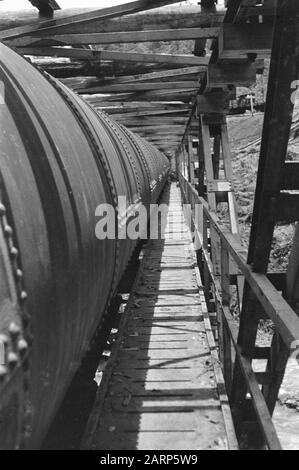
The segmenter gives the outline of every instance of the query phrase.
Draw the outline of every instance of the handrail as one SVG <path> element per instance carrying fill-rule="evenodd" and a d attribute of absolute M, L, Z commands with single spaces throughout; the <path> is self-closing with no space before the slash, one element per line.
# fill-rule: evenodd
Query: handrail
<path fill-rule="evenodd" d="M 241 347 L 238 342 L 238 329 L 229 308 L 230 300 L 230 267 L 229 258 L 233 259 L 247 282 L 249 287 L 267 315 L 273 321 L 276 331 L 290 352 L 294 348 L 298 351 L 299 337 L 299 319 L 294 311 L 280 293 L 273 285 L 266 275 L 254 272 L 251 267 L 246 261 L 246 250 L 240 243 L 236 236 L 231 233 L 226 225 L 221 222 L 215 212 L 211 211 L 207 202 L 199 196 L 194 188 L 179 171 L 179 180 L 184 201 L 191 205 L 192 223 L 200 243 L 205 274 L 204 284 L 208 291 L 211 284 L 215 302 L 218 322 L 218 340 L 219 354 L 227 391 L 229 398 L 232 387 L 233 370 L 238 366 L 244 380 L 247 390 L 252 398 L 253 412 L 265 444 L 268 449 L 275 450 L 281 449 L 281 445 L 272 420 L 271 414 L 260 386 L 266 378 L 266 373 L 254 373 L 251 358 L 243 355 Z M 221 275 L 216 275 L 209 251 L 208 240 L 208 234 L 212 237 L 218 237 L 221 243 Z M 237 427 L 239 418 L 236 410 L 235 424 Z M 232 347 L 234 352 L 234 359 L 232 353 Z M 299 353 L 295 359 L 299 359 Z M 234 405 L 232 411 L 234 416 Z"/>
<path fill-rule="evenodd" d="M 247 264 L 246 257 L 246 250 L 229 230 L 219 219 L 216 213 L 210 210 L 206 201 L 198 195 L 196 191 L 186 179 L 183 175 L 179 175 L 181 186 L 188 190 L 189 195 L 191 194 L 197 204 L 201 205 L 205 215 L 213 226 L 225 248 L 235 261 L 243 275 L 244 275 L 252 290 L 268 315 L 273 322 L 285 344 L 291 350 L 297 340 L 299 345 L 299 318 L 295 312 L 273 285 L 265 274 L 257 273 L 252 270 L 251 266 Z M 201 237 L 200 231 L 198 232 L 199 239 Z"/>

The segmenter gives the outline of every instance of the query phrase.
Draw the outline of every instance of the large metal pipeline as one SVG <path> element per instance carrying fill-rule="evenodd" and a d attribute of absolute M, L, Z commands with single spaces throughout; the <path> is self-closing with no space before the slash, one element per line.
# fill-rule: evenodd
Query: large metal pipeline
<path fill-rule="evenodd" d="M 95 235 L 96 218 L 95 211 L 99 204 L 106 203 L 116 208 L 119 196 L 125 196 L 132 211 L 141 203 L 147 206 L 156 202 L 165 183 L 169 165 L 167 158 L 151 145 L 114 122 L 105 114 L 97 113 L 80 98 L 54 79 L 43 75 L 23 58 L 0 43 L 0 277 L 0 343 L 5 346 L 5 363 L 0 366 L 0 447 L 4 449 L 25 448 L 38 448 L 97 327 L 103 319 L 108 305 L 136 245 L 136 240 L 124 239 L 112 239 L 98 240 Z"/>

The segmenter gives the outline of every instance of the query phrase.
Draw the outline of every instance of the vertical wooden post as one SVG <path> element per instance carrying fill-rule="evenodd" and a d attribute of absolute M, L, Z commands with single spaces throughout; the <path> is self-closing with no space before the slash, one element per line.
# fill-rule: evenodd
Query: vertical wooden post
<path fill-rule="evenodd" d="M 205 193 L 204 180 L 205 167 L 204 154 L 203 142 L 202 131 L 201 120 L 199 116 L 198 125 L 199 123 L 198 130 L 198 140 L 199 138 L 198 145 L 198 194 L 203 197 Z"/>
<path fill-rule="evenodd" d="M 208 310 L 209 310 L 210 298 L 210 276 L 208 267 L 206 262 L 204 262 L 203 265 L 204 288 L 204 292 Z M 209 251 L 208 240 L 208 221 L 206 216 L 204 212 L 203 213 L 203 221 L 202 226 L 203 230 L 202 234 L 203 244 L 203 249 L 207 252 Z"/>
<path fill-rule="evenodd" d="M 220 155 L 220 150 L 221 138 L 219 134 L 218 134 L 214 137 L 213 154 L 213 162 L 215 179 L 219 179 Z"/>
<path fill-rule="evenodd" d="M 219 329 L 219 351 L 221 352 L 221 356 L 220 356 L 223 367 L 225 382 L 228 394 L 230 394 L 231 387 L 232 381 L 232 365 L 231 344 L 231 340 L 226 323 L 225 319 L 223 317 L 223 313 L 222 310 L 220 315 L 218 315 Z M 229 310 L 230 306 L 230 264 L 229 255 L 224 244 L 221 244 L 221 277 L 222 299 L 222 303 L 223 307 Z"/>
<path fill-rule="evenodd" d="M 231 231 L 234 235 L 239 233 L 237 206 L 235 196 L 233 188 L 233 181 L 232 183 L 233 175 L 231 161 L 231 155 L 228 134 L 227 126 L 226 122 L 221 125 L 221 136 L 222 154 L 224 169 L 225 176 L 226 180 L 230 182 L 231 189 L 228 192 L 228 202 L 230 221 L 231 227 Z"/>
<path fill-rule="evenodd" d="M 211 142 L 209 126 L 203 122 L 203 117 L 201 114 L 200 118 L 201 122 L 201 132 L 203 148 L 204 157 L 204 161 L 206 173 L 207 193 L 207 199 L 211 210 L 216 212 L 216 199 L 215 192 L 209 190 L 209 183 L 214 180 L 214 171 L 212 159 L 211 146 Z"/>
<path fill-rule="evenodd" d="M 194 184 L 194 158 L 193 149 L 192 136 L 188 134 L 188 148 L 189 166 L 189 181 L 193 186 Z"/>
<path fill-rule="evenodd" d="M 209 205 L 212 211 L 216 212 L 216 197 L 215 192 L 209 190 L 209 185 L 214 179 L 214 171 L 212 159 L 211 146 L 211 140 L 209 126 L 204 122 L 202 114 L 200 117 L 201 133 L 204 160 L 204 164 L 206 172 L 207 198 Z M 213 264 L 214 270 L 214 275 L 220 275 L 220 242 L 219 237 L 214 228 L 212 227 L 210 228 L 211 250 L 211 256 Z"/>
<path fill-rule="evenodd" d="M 183 159 L 184 163 L 184 174 L 185 178 L 189 181 L 189 157 L 188 152 L 186 149 L 186 145 L 185 140 L 182 144 Z"/>
<path fill-rule="evenodd" d="M 180 166 L 182 175 L 185 176 L 185 157 L 184 148 L 183 144 L 181 144 L 180 149 L 180 161 L 181 165 Z"/>

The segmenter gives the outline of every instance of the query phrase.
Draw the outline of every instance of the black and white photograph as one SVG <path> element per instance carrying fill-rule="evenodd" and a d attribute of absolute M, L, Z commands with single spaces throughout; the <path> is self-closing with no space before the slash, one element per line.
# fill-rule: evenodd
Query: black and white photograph
<path fill-rule="evenodd" d="M 130 468 L 149 465 L 209 466 L 214 451 L 299 451 L 299 0 L 0 0 L 0 451 L 88 451 L 97 464 Z"/>

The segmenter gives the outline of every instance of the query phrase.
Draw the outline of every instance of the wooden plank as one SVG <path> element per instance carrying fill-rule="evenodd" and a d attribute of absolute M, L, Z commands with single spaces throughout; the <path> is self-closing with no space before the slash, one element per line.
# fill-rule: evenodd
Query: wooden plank
<path fill-rule="evenodd" d="M 122 123 L 127 126 L 137 126 L 135 127 L 144 126 L 150 126 L 169 125 L 184 124 L 186 119 L 185 116 L 181 117 L 161 116 L 163 117 L 155 116 L 150 116 L 142 118 L 131 118 L 124 114 L 117 118 L 116 119 L 115 114 L 113 118 Z"/>
<path fill-rule="evenodd" d="M 194 89 L 180 90 L 173 91 L 172 89 L 168 90 L 156 90 L 141 92 L 122 94 L 105 95 L 105 100 L 111 102 L 122 100 L 129 102 L 130 101 L 138 101 L 159 102 L 179 101 L 189 103 L 190 99 L 194 94 Z"/>
<path fill-rule="evenodd" d="M 174 55 L 166 54 L 144 53 L 139 53 L 104 50 L 91 50 L 75 48 L 45 47 L 27 47 L 23 48 L 19 48 L 19 52 L 25 55 L 32 55 L 50 57 L 48 56 L 59 57 L 63 57 L 84 60 L 110 60 L 134 62 L 141 62 L 170 64 L 183 65 L 194 65 L 201 66 L 208 65 L 210 59 L 206 58 L 198 58 L 190 55 Z"/>
<path fill-rule="evenodd" d="M 119 61 L 106 61 L 102 62 L 97 60 L 87 62 L 74 59 L 71 60 L 62 58 L 42 57 L 35 56 L 30 58 L 33 63 L 57 78 L 70 78 L 74 80 L 78 77 L 82 77 L 82 79 L 89 79 L 89 77 L 96 77 L 95 79 L 101 81 L 110 80 L 115 77 L 117 79 L 123 76 L 132 76 L 140 74 L 146 74 L 149 72 L 159 72 L 172 69 L 174 70 L 182 67 L 180 65 L 172 64 L 163 64 L 139 63 Z M 204 69 L 206 67 L 200 66 Z"/>
<path fill-rule="evenodd" d="M 219 36 L 219 59 L 247 59 L 247 54 L 257 54 L 263 57 L 269 57 L 272 48 L 273 26 L 272 24 L 264 23 L 260 24 L 258 23 L 254 23 L 238 25 L 224 23 Z"/>
<path fill-rule="evenodd" d="M 158 124 L 152 123 L 139 123 L 136 125 L 128 123 L 128 127 L 135 129 L 140 131 L 155 130 L 159 131 L 159 129 L 162 131 L 180 130 L 184 130 L 184 125 L 181 123 L 169 123 L 165 122 L 167 123 L 156 123 Z"/>
<path fill-rule="evenodd" d="M 156 103 L 163 106 L 164 104 L 167 105 L 171 102 L 177 102 L 184 105 L 188 107 L 190 99 L 194 93 L 193 89 L 189 90 L 177 90 L 174 92 L 171 90 L 156 90 L 144 92 L 115 94 L 105 95 L 81 95 L 84 97 L 90 97 L 90 104 L 97 106 L 100 106 L 102 102 L 106 101 L 106 108 L 109 102 L 112 108 L 115 103 L 123 102 L 124 103 L 135 102 L 139 102 L 153 104 Z"/>
<path fill-rule="evenodd" d="M 159 135 L 154 134 L 152 135 L 147 135 L 147 137 L 146 137 L 148 141 L 157 142 L 159 142 L 163 144 L 167 144 L 169 142 L 179 142 L 181 138 L 181 134 L 179 133 L 177 136 L 174 132 L 174 134 L 167 135 L 166 132 L 163 136 L 163 134 Z"/>
<path fill-rule="evenodd" d="M 80 25 L 84 23 L 102 19 L 100 20 L 118 17 L 163 6 L 172 4 L 177 2 L 174 0 L 152 0 L 150 4 L 147 0 L 138 0 L 136 1 L 130 2 L 123 4 L 91 11 L 91 12 L 84 13 L 59 19 L 44 21 L 40 21 L 32 25 L 23 26 L 0 32 L 0 39 L 9 39 L 27 35 L 37 31 L 46 33 L 56 31 L 58 27 L 63 27 L 70 24 Z"/>
<path fill-rule="evenodd" d="M 221 24 L 224 16 L 224 11 L 219 9 L 214 15 L 206 15 L 201 12 L 201 8 L 196 5 L 186 5 L 182 6 L 175 4 L 166 8 L 160 8 L 146 11 L 146 13 L 141 13 L 123 16 L 113 19 L 96 19 L 90 22 L 75 24 L 65 24 L 55 30 L 55 34 L 73 34 L 82 33 L 89 34 L 101 32 L 135 31 L 142 30 L 165 29 L 215 26 Z M 35 24 L 42 24 L 42 20 L 31 10 L 8 11 L 2 10 L 0 20 L 0 30 L 7 30 L 18 27 L 31 26 Z M 91 13 L 95 8 L 64 8 L 63 10 L 55 12 L 55 19 L 66 19 L 74 15 Z M 30 29 L 28 34 L 32 34 Z M 38 32 L 39 36 L 42 33 Z M 20 36 L 17 33 L 16 37 Z"/>
<path fill-rule="evenodd" d="M 97 94 L 131 92 L 145 91 L 169 89 L 175 90 L 184 89 L 195 89 L 199 88 L 199 84 L 197 81 L 185 80 L 187 81 L 167 82 L 162 82 L 158 83 L 154 82 L 131 83 L 113 84 L 109 85 L 97 86 L 89 88 L 78 88 L 76 91 L 81 94 Z"/>
<path fill-rule="evenodd" d="M 153 131 L 158 134 L 160 133 L 169 131 L 170 134 L 173 131 L 177 132 L 178 131 L 182 131 L 183 133 L 184 127 L 183 125 L 169 125 L 165 124 L 167 125 L 160 125 L 154 126 L 156 125 L 141 126 L 127 126 L 134 132 L 138 132 L 140 133 Z"/>
<path fill-rule="evenodd" d="M 108 113 L 108 114 L 112 114 L 114 119 L 119 120 L 125 120 L 125 116 L 128 116 L 128 118 L 135 118 L 147 116 L 152 117 L 156 117 L 154 116 L 161 117 L 182 116 L 187 118 L 188 114 L 187 115 L 188 109 L 186 107 L 186 111 L 166 110 L 152 109 L 154 110 L 148 110 L 148 108 L 142 108 L 141 106 L 140 110 L 136 110 L 135 112 L 133 108 L 131 112 L 125 108 L 123 109 L 108 108 L 104 108 L 104 111 Z M 103 108 L 96 108 L 100 110 Z"/>
<path fill-rule="evenodd" d="M 120 101 L 114 101 L 113 104 L 105 101 L 105 97 L 100 97 L 88 95 L 85 98 L 87 102 L 96 106 L 106 108 L 112 108 L 116 110 L 119 110 L 131 112 L 141 110 L 150 110 L 173 111 L 183 111 L 188 110 L 188 106 L 184 103 L 180 102 L 152 102 L 130 101 L 126 102 Z"/>
<path fill-rule="evenodd" d="M 120 84 L 136 82 L 141 82 L 155 80 L 153 81 L 162 80 L 175 80 L 179 77 L 187 77 L 194 76 L 195 79 L 200 72 L 204 72 L 206 69 L 206 67 L 203 66 L 199 67 L 188 67 L 147 73 L 128 76 L 124 76 L 108 78 L 106 80 L 100 79 L 96 77 L 87 77 L 89 78 L 81 77 L 67 78 L 60 80 L 65 84 L 71 88 L 76 90 L 79 88 L 94 86 L 98 86 L 108 84 Z"/>
<path fill-rule="evenodd" d="M 164 79 L 164 80 L 171 79 L 175 80 L 178 77 L 186 76 L 187 77 L 191 75 L 198 76 L 202 72 L 206 71 L 206 66 L 198 66 L 196 67 L 187 67 L 160 71 L 136 75 L 130 76 L 124 76 L 113 79 L 113 83 L 125 83 L 146 81 Z"/>
<path fill-rule="evenodd" d="M 150 73 L 147 79 L 152 81 L 151 73 L 175 70 L 179 70 L 187 67 L 174 64 L 152 63 L 141 62 L 107 61 L 102 62 L 97 60 L 87 62 L 74 59 L 70 60 L 61 58 L 43 57 L 35 56 L 30 58 L 33 63 L 57 78 L 70 78 L 73 80 L 79 79 L 86 80 L 97 80 L 97 84 L 106 84 L 102 82 L 114 79 L 118 81 L 123 77 L 129 77 L 131 82 L 134 76 L 146 74 Z M 176 80 L 176 76 L 162 77 L 163 80 Z M 189 78 L 196 78 L 199 76 L 196 73 L 185 75 Z M 203 73 L 207 68 L 204 66 L 198 66 L 199 72 Z M 147 81 L 146 76 L 144 81 Z"/>
<path fill-rule="evenodd" d="M 146 42 L 167 41 L 189 40 L 197 38 L 216 38 L 219 33 L 219 27 L 211 27 L 209 28 L 197 28 L 175 29 L 155 30 L 120 32 L 110 33 L 76 34 L 63 34 L 59 35 L 55 34 L 47 37 L 29 36 L 14 39 L 10 41 L 5 42 L 12 47 L 41 46 L 64 45 L 74 45 L 107 44 L 112 44 Z"/>
<path fill-rule="evenodd" d="M 205 39 L 196 38 L 194 46 L 194 55 L 199 56 L 205 56 L 207 52 L 208 47 L 206 47 L 207 45 L 207 40 Z M 212 14 L 216 12 L 216 6 L 214 1 L 208 0 L 202 0 L 201 3 L 201 9 L 203 13 L 208 14 Z"/>

